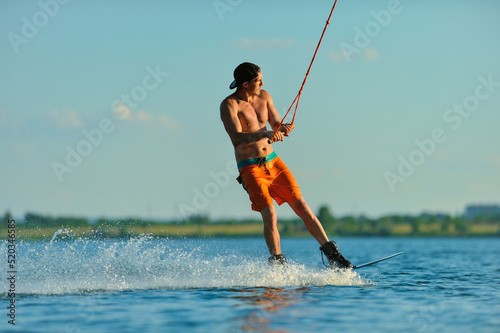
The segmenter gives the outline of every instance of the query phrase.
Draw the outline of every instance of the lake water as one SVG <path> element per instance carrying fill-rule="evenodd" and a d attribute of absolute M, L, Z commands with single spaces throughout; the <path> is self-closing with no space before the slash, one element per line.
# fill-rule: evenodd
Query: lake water
<path fill-rule="evenodd" d="M 273 270 L 267 266 L 267 249 L 263 239 L 156 239 L 145 236 L 128 240 L 61 239 L 62 233 L 49 242 L 17 241 L 16 326 L 8 324 L 7 244 L 3 241 L 0 246 L 2 260 L 0 276 L 0 332 L 321 332 L 500 332 L 500 238 L 470 239 L 342 238 L 337 240 L 343 254 L 356 265 L 400 251 L 404 254 L 379 264 L 348 272 L 333 271 L 323 267 L 318 246 L 313 239 L 282 239 L 282 249 L 290 262 L 287 270 Z"/>

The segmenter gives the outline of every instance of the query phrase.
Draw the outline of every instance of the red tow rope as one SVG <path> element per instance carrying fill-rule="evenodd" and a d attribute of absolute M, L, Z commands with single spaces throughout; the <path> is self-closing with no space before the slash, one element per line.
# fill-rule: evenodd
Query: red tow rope
<path fill-rule="evenodd" d="M 280 128 L 293 106 L 295 103 L 295 108 L 293 116 L 291 125 L 294 126 L 295 118 L 303 88 L 305 84 L 318 51 L 325 33 L 327 28 L 330 23 L 330 20 L 336 5 L 337 0 L 335 0 L 327 21 L 322 33 L 322 34 L 315 51 L 308 69 L 302 84 L 299 91 L 297 95 L 293 101 L 284 117 L 282 119 L 279 125 L 275 131 L 274 136 L 276 135 Z M 275 140 L 273 136 L 273 139 L 269 140 L 272 144 Z"/>

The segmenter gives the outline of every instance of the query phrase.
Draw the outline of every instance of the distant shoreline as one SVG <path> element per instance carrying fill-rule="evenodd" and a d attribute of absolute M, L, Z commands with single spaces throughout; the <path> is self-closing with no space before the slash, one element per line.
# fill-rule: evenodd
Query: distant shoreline
<path fill-rule="evenodd" d="M 152 224 L 148 226 L 112 226 L 58 227 L 41 227 L 31 228 L 17 227 L 17 236 L 18 240 L 50 240 L 54 238 L 61 239 L 91 238 L 96 239 L 112 239 L 138 237 L 144 235 L 162 238 L 172 238 L 191 237 L 196 238 L 215 237 L 263 237 L 262 223 L 223 224 L 225 223 L 201 225 L 185 224 Z M 428 225 L 427 231 L 413 232 L 409 225 L 401 225 L 390 230 L 386 230 L 382 233 L 369 232 L 329 233 L 330 237 L 400 237 L 404 238 L 433 237 L 500 237 L 500 223 L 496 224 L 477 224 L 470 226 L 466 232 L 459 232 L 452 228 L 448 232 L 438 229 L 436 225 Z M 279 228 L 281 237 L 310 237 L 309 233 L 303 230 L 289 231 L 286 225 L 281 224 Z M 0 232 L 2 239 L 7 239 L 7 232 L 3 228 Z"/>
<path fill-rule="evenodd" d="M 236 220 L 211 220 L 207 215 L 193 215 L 182 221 L 147 221 L 133 218 L 123 219 L 100 219 L 91 221 L 81 217 L 58 217 L 44 216 L 32 213 L 27 213 L 24 218 L 16 220 L 7 212 L 2 219 L 6 222 L 0 224 L 0 235 L 1 239 L 7 239 L 9 221 L 15 222 L 17 238 L 29 240 L 49 240 L 54 237 L 61 238 L 74 238 L 83 237 L 99 239 L 108 238 L 127 238 L 148 235 L 155 237 L 263 237 L 263 225 L 261 220 L 254 219 Z M 444 214 L 432 214 L 424 213 L 416 216 L 404 215 L 392 215 L 374 219 L 362 216 L 356 217 L 348 216 L 337 218 L 330 213 L 328 207 L 324 206 L 319 211 L 317 215 L 328 235 L 333 238 L 338 237 L 490 237 L 500 237 L 500 216 L 494 215 L 478 216 L 474 218 L 455 217 Z M 303 222 L 299 218 L 293 219 L 282 219 L 277 222 L 281 237 L 310 237 L 309 233 Z"/>

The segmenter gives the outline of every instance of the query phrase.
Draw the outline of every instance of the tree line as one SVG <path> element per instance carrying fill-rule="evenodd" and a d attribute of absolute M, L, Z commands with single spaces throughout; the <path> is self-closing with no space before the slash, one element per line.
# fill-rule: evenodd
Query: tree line
<path fill-rule="evenodd" d="M 461 216 L 433 213 L 424 213 L 417 215 L 388 215 L 377 218 L 372 218 L 364 216 L 349 216 L 337 217 L 332 214 L 328 206 L 321 206 L 317 214 L 328 235 L 354 236 L 500 236 L 500 216 L 480 216 L 470 219 L 466 219 Z M 235 226 L 262 223 L 260 219 L 224 219 L 213 220 L 207 215 L 193 215 L 181 220 L 155 221 L 134 218 L 118 219 L 111 219 L 103 218 L 91 220 L 84 217 L 56 217 L 27 212 L 21 221 L 16 221 L 17 227 L 25 229 L 54 229 L 69 228 L 77 230 L 83 228 L 98 230 L 118 230 L 114 235 L 125 236 L 129 234 L 136 228 L 142 230 L 154 229 L 159 230 L 158 226 L 162 226 L 165 234 L 175 225 L 177 232 L 184 227 L 202 226 L 207 232 L 211 226 Z M 306 227 L 299 218 L 293 219 L 283 219 L 278 221 L 281 236 L 302 236 L 308 233 Z M 11 213 L 6 211 L 0 229 L 6 229 L 8 220 L 12 219 Z"/>

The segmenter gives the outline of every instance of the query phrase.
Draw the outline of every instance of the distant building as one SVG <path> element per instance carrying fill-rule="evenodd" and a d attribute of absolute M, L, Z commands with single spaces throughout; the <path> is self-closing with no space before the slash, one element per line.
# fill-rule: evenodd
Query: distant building
<path fill-rule="evenodd" d="M 463 216 L 464 219 L 474 219 L 480 217 L 487 218 L 489 217 L 500 216 L 500 205 L 496 204 L 495 205 L 484 204 L 480 204 L 476 205 L 467 205 L 464 213 Z"/>

